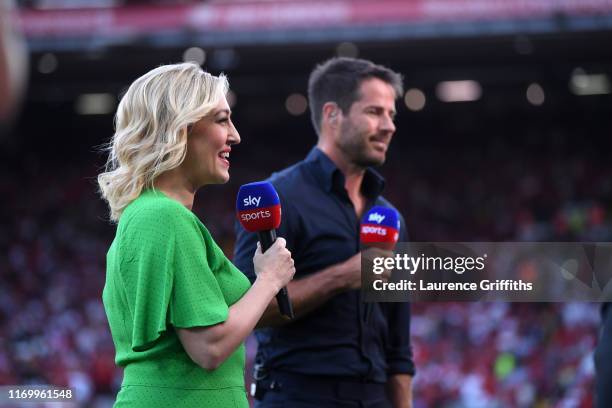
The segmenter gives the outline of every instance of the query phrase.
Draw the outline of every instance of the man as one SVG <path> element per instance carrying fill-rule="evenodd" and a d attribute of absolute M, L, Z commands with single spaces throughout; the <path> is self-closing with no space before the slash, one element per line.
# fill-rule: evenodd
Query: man
<path fill-rule="evenodd" d="M 409 336 L 410 312 L 408 303 L 375 304 L 365 320 L 367 306 L 361 299 L 361 258 L 359 238 L 360 217 L 373 205 L 392 206 L 380 195 L 384 185 L 382 177 L 369 167 L 384 164 L 388 147 L 394 133 L 395 101 L 402 93 L 401 75 L 362 59 L 334 58 L 315 68 L 309 79 L 309 100 L 313 123 L 318 135 L 318 143 L 305 160 L 269 177 L 281 199 L 283 218 L 278 233 L 285 238 L 294 258 L 297 272 L 288 289 L 296 317 L 291 321 L 282 320 L 275 302 L 271 303 L 259 324 L 256 334 L 259 345 L 256 361 L 256 395 L 259 407 L 341 407 L 402 408 L 411 407 L 411 379 L 414 372 Z M 254 279 L 252 257 L 258 237 L 237 227 L 237 240 L 234 262 L 250 279 Z M 403 218 L 400 239 L 406 240 Z"/>

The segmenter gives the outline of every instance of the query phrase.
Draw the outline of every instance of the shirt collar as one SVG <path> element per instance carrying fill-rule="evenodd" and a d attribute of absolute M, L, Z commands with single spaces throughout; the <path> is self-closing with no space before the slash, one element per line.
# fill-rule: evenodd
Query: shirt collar
<path fill-rule="evenodd" d="M 344 191 L 344 176 L 331 159 L 321 150 L 315 146 L 309 153 L 305 160 L 313 164 L 313 173 L 322 187 L 327 191 L 331 191 L 335 187 L 341 187 Z M 382 192 L 385 185 L 385 181 L 381 174 L 372 168 L 368 167 L 365 172 L 362 183 L 361 190 L 367 198 L 377 198 Z"/>

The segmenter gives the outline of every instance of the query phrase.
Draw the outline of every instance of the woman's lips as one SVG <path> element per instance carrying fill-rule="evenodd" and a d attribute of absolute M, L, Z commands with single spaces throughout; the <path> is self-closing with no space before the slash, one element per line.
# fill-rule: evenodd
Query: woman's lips
<path fill-rule="evenodd" d="M 229 152 L 222 152 L 220 153 L 219 153 L 218 157 L 223 163 L 225 165 L 228 167 L 230 166 L 229 157 Z"/>

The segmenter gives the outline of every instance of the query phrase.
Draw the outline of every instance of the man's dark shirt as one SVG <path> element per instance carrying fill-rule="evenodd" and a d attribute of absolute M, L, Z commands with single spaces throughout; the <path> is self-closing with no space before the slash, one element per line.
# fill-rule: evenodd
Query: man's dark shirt
<path fill-rule="evenodd" d="M 407 373 L 412 375 L 414 371 L 410 342 L 410 308 L 408 303 L 376 303 L 369 324 L 364 323 L 364 304 L 361 300 L 360 290 L 349 290 L 335 296 L 308 314 L 280 327 L 259 329 L 255 332 L 259 345 L 256 361 L 263 362 L 267 370 L 304 374 L 344 376 L 371 382 L 385 382 L 388 374 Z M 331 160 L 319 149 L 314 148 L 304 161 L 272 175 L 269 180 L 275 187 L 281 200 L 282 221 L 277 233 L 286 239 L 288 248 L 292 253 L 296 268 L 295 279 L 299 279 L 338 263 L 345 261 L 360 250 L 359 232 L 360 222 L 344 186 L 344 176 Z M 255 276 L 252 259 L 256 248 L 257 234 L 245 232 L 237 222 L 237 237 L 234 264 L 254 282 Z M 361 190 L 367 199 L 367 211 L 372 205 L 393 206 L 379 195 L 385 185 L 382 177 L 369 168 L 364 175 Z M 404 221 L 401 217 L 400 241 L 406 241 Z"/>

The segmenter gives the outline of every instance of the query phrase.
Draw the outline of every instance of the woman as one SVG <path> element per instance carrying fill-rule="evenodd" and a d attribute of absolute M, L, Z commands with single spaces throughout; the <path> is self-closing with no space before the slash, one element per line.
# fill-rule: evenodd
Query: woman
<path fill-rule="evenodd" d="M 116 116 L 116 131 L 110 144 L 107 171 L 99 175 L 98 180 L 103 197 L 108 202 L 112 220 L 118 222 L 116 236 L 107 254 L 107 271 L 103 300 L 116 350 L 116 363 L 124 368 L 124 379 L 116 401 L 115 407 L 248 407 L 244 384 L 245 353 L 243 343 L 278 290 L 287 284 L 295 272 L 290 253 L 281 238 L 264 254 L 258 249 L 253 259 L 258 276 L 252 287 L 246 277 L 225 257 L 204 226 L 191 210 L 196 190 L 204 185 L 226 183 L 229 178 L 229 152 L 241 140 L 231 120 L 231 113 L 226 98 L 228 83 L 224 76 L 215 77 L 202 71 L 196 64 L 184 63 L 156 68 L 135 81 L 122 98 Z"/>

